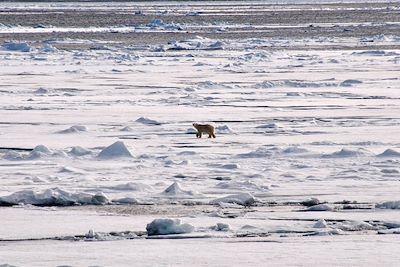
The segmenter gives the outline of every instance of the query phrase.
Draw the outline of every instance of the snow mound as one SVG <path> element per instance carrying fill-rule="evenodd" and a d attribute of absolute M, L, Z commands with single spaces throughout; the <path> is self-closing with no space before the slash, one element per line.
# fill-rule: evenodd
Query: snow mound
<path fill-rule="evenodd" d="M 194 231 L 194 227 L 191 225 L 186 223 L 181 225 L 181 221 L 178 219 L 155 219 L 149 224 L 147 224 L 146 229 L 148 236 L 156 235 L 160 235 L 179 234 L 190 233 Z"/>
<path fill-rule="evenodd" d="M 143 117 L 141 117 L 137 119 L 136 122 L 149 125 L 161 125 L 161 123 L 155 120 L 150 119 Z"/>
<path fill-rule="evenodd" d="M 216 133 L 221 134 L 232 134 L 233 132 L 233 131 L 229 126 L 225 125 L 220 125 L 222 126 L 218 126 L 215 128 L 216 132 Z"/>
<path fill-rule="evenodd" d="M 15 151 L 8 151 L 3 157 L 4 159 L 13 161 L 13 160 L 17 161 L 20 160 L 24 160 L 24 157 L 19 153 Z"/>
<path fill-rule="evenodd" d="M 75 146 L 74 148 L 73 146 L 69 152 L 69 154 L 73 155 L 74 156 L 82 156 L 87 155 L 93 153 L 90 150 L 83 148 L 79 146 Z"/>
<path fill-rule="evenodd" d="M 400 209 L 400 201 L 386 201 L 388 202 L 379 203 L 381 204 L 376 204 L 376 208 L 387 209 Z"/>
<path fill-rule="evenodd" d="M 327 228 L 327 224 L 325 220 L 323 219 L 319 219 L 313 226 L 313 228 Z"/>
<path fill-rule="evenodd" d="M 142 192 L 151 191 L 153 190 L 152 186 L 146 184 L 133 182 L 129 182 L 129 183 L 117 185 L 109 188 L 123 191 L 137 191 Z"/>
<path fill-rule="evenodd" d="M 266 146 L 262 146 L 253 151 L 246 153 L 238 154 L 238 157 L 241 158 L 258 158 L 269 157 L 275 154 L 277 154 L 276 153 L 278 149 L 277 147 Z"/>
<path fill-rule="evenodd" d="M 323 204 L 319 204 L 317 205 L 311 206 L 306 209 L 305 211 L 333 211 L 333 207 L 329 206 L 331 205 Z"/>
<path fill-rule="evenodd" d="M 249 193 L 242 193 L 238 194 L 231 195 L 224 197 L 215 199 L 210 201 L 210 204 L 216 205 L 214 204 L 228 203 L 241 205 L 246 206 L 250 206 L 256 202 L 256 201 L 253 195 Z"/>
<path fill-rule="evenodd" d="M 336 226 L 340 229 L 344 231 L 354 231 L 371 230 L 376 230 L 376 227 L 366 222 L 362 221 L 345 221 Z"/>
<path fill-rule="evenodd" d="M 400 228 L 396 228 L 392 229 L 380 230 L 379 229 L 378 234 L 400 234 Z"/>
<path fill-rule="evenodd" d="M 38 89 L 34 91 L 34 94 L 43 95 L 47 94 L 51 91 L 49 89 L 42 87 L 38 88 Z"/>
<path fill-rule="evenodd" d="M 42 192 L 37 192 L 30 190 L 25 190 L 16 192 L 8 196 L 0 197 L 0 205 L 9 205 L 28 204 L 42 206 L 67 206 L 80 204 L 83 205 L 103 205 L 109 203 L 108 198 L 102 193 L 98 193 L 94 195 L 85 193 L 72 193 L 56 188 L 54 189 L 48 189 Z"/>
<path fill-rule="evenodd" d="M 308 207 L 313 206 L 320 204 L 321 204 L 319 200 L 320 199 L 315 198 L 312 198 L 305 200 L 299 203 L 301 204 Z"/>
<path fill-rule="evenodd" d="M 129 132 L 131 132 L 135 130 L 133 128 L 129 126 L 126 126 L 122 128 L 121 127 L 120 131 Z"/>
<path fill-rule="evenodd" d="M 126 157 L 130 158 L 133 157 L 125 145 L 122 141 L 118 141 L 105 148 L 99 153 L 97 157 L 103 159 L 108 159 L 117 158 Z"/>
<path fill-rule="evenodd" d="M 112 201 L 113 203 L 122 204 L 135 204 L 139 203 L 138 200 L 132 197 L 123 197 L 125 198 L 113 199 Z"/>
<path fill-rule="evenodd" d="M 163 195 L 172 197 L 187 196 L 192 196 L 196 195 L 196 193 L 192 191 L 183 190 L 179 182 L 175 182 L 172 184 L 162 192 Z"/>
<path fill-rule="evenodd" d="M 353 52 L 352 55 L 359 55 L 376 56 L 382 56 L 386 54 L 386 52 L 382 50 L 370 50 L 366 51 L 358 52 Z"/>
<path fill-rule="evenodd" d="M 350 87 L 356 84 L 361 84 L 362 82 L 362 81 L 351 79 L 347 79 L 349 80 L 346 80 L 341 83 L 340 82 L 340 86 L 345 87 Z"/>
<path fill-rule="evenodd" d="M 260 186 L 250 181 L 237 182 L 233 181 L 228 181 L 230 182 L 221 182 L 217 184 L 216 185 L 217 188 L 224 189 L 238 190 L 243 191 L 241 190 L 254 191 L 269 191 L 269 187 L 267 186 Z"/>
<path fill-rule="evenodd" d="M 379 157 L 400 157 L 400 152 L 397 151 L 393 149 L 386 149 L 383 153 L 376 155 Z"/>
<path fill-rule="evenodd" d="M 291 146 L 293 147 L 288 147 L 283 150 L 282 153 L 285 154 L 301 154 L 309 152 L 309 150 L 307 150 L 307 149 L 296 146 Z"/>
<path fill-rule="evenodd" d="M 257 126 L 254 128 L 261 129 L 275 129 L 282 128 L 284 127 L 280 124 L 276 123 L 267 123 L 269 124 L 265 124 Z"/>
<path fill-rule="evenodd" d="M 229 224 L 223 223 L 217 223 L 216 225 L 211 228 L 214 229 L 216 231 L 229 231 L 231 230 L 231 226 Z"/>
<path fill-rule="evenodd" d="M 59 131 L 58 133 L 65 134 L 72 133 L 87 132 L 88 130 L 89 129 L 85 126 L 78 125 L 75 125 L 71 126 L 71 127 L 64 130 Z"/>
<path fill-rule="evenodd" d="M 361 149 L 353 150 L 344 148 L 339 151 L 337 151 L 331 154 L 326 154 L 321 157 L 326 158 L 339 158 L 356 157 L 365 156 L 371 153 L 364 149 Z"/>
<path fill-rule="evenodd" d="M 44 145 L 38 145 L 29 153 L 28 158 L 29 159 L 33 159 L 40 158 L 44 156 L 49 156 L 55 154 L 49 148 Z"/>
<path fill-rule="evenodd" d="M 236 169 L 240 169 L 240 165 L 236 163 L 231 163 L 229 164 L 225 164 L 220 166 L 220 168 L 232 170 Z"/>
<path fill-rule="evenodd" d="M 260 83 L 256 83 L 255 86 L 256 89 L 266 89 L 276 87 L 276 84 L 274 82 L 268 81 L 264 81 Z"/>
<path fill-rule="evenodd" d="M 9 42 L 7 42 L 2 45 L 2 47 L 3 49 L 8 51 L 25 52 L 29 52 L 33 50 L 33 49 L 29 44 L 25 43 Z"/>
<path fill-rule="evenodd" d="M 198 36 L 196 37 L 191 39 L 175 41 L 170 43 L 169 44 L 164 46 L 165 45 L 159 46 L 154 48 L 153 51 L 158 52 L 164 52 L 168 50 L 176 51 L 195 50 L 222 50 L 225 48 L 226 44 L 222 41 L 214 40 Z"/>
<path fill-rule="evenodd" d="M 165 23 L 163 20 L 159 19 L 155 19 L 150 22 L 151 23 L 146 24 L 146 27 L 153 29 L 171 30 L 183 30 L 183 29 L 179 24 L 171 23 Z"/>

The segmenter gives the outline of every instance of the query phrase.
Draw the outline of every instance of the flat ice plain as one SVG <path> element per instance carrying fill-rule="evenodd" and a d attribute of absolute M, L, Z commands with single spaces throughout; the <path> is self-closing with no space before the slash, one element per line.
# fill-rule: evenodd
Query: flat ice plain
<path fill-rule="evenodd" d="M 0 266 L 378 266 L 399 266 L 400 240 L 400 3 L 381 1 L 337 1 L 97 2 L 0 2 L 0 228 Z M 216 128 L 217 139 L 196 139 L 192 122 L 213 123 Z"/>

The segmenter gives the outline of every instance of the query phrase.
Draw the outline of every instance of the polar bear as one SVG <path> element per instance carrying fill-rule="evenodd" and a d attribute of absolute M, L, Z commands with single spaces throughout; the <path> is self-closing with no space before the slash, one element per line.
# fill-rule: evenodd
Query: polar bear
<path fill-rule="evenodd" d="M 215 131 L 214 126 L 213 126 L 209 124 L 203 124 L 193 123 L 193 127 L 197 130 L 196 136 L 197 138 L 201 138 L 202 137 L 202 133 L 207 133 L 209 136 L 209 138 L 216 138 L 215 133 Z"/>

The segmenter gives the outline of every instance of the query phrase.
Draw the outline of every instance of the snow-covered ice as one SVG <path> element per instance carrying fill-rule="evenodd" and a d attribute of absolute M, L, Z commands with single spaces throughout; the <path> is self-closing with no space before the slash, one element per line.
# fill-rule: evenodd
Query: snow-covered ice
<path fill-rule="evenodd" d="M 0 263 L 12 266 L 132 266 L 182 265 L 217 266 L 250 265 L 292 266 L 331 265 L 333 255 L 338 266 L 399 265 L 398 238 L 400 226 L 400 139 L 399 73 L 400 69 L 399 4 L 382 1 L 301 1 L 226 2 L 111 2 L 1 2 L 2 16 L 0 20 L 0 116 L 0 217 L 4 219 L 0 228 Z M 215 126 L 216 139 L 196 138 L 193 122 L 209 123 Z"/>

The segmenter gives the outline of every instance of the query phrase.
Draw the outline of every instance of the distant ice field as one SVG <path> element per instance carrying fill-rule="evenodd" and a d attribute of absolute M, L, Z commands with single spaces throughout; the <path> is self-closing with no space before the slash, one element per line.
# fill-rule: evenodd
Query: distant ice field
<path fill-rule="evenodd" d="M 286 7 L 280 2 L 164 2 L 138 3 L 80 2 L 0 3 L 0 217 L 4 218 L 0 232 L 0 262 L 14 266 L 75 266 L 110 265 L 129 266 L 134 261 L 143 266 L 168 264 L 210 266 L 258 265 L 267 261 L 273 266 L 330 264 L 333 256 L 340 266 L 362 266 L 366 264 L 396 266 L 399 261 L 397 236 L 400 232 L 400 36 L 399 3 L 324 2 L 299 4 L 293 1 Z M 197 138 L 193 123 L 214 125 L 216 138 Z M 170 249 L 177 248 L 184 257 Z"/>

